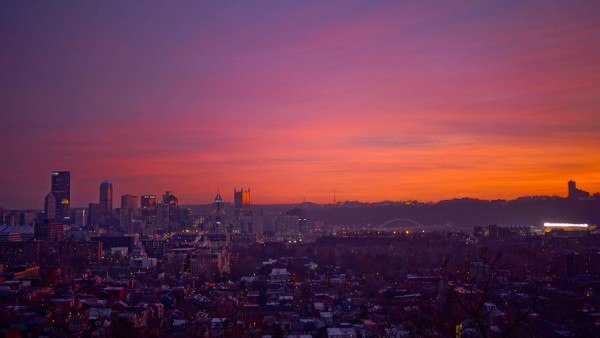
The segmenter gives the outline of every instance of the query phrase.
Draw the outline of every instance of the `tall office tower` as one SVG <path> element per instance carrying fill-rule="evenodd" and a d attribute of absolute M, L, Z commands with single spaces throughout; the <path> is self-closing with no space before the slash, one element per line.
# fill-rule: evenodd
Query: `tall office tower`
<path fill-rule="evenodd" d="M 56 212 L 55 219 L 62 221 L 69 216 L 69 210 L 71 202 L 70 197 L 70 171 L 53 171 L 51 174 L 51 192 L 56 199 Z"/>
<path fill-rule="evenodd" d="M 577 193 L 576 182 L 571 180 L 569 181 L 568 182 L 568 198 L 574 199 L 572 198 L 577 198 Z"/>
<path fill-rule="evenodd" d="M 143 219 L 146 223 L 155 221 L 156 213 L 156 195 L 143 195 L 141 198 L 141 214 Z"/>
<path fill-rule="evenodd" d="M 242 188 L 243 189 L 239 190 L 234 189 L 234 232 L 239 231 L 242 233 L 253 233 L 253 216 L 250 207 L 250 189 L 246 190 Z"/>
<path fill-rule="evenodd" d="M 234 216 L 238 217 L 243 214 L 249 212 L 250 208 L 250 189 L 246 190 L 242 189 L 238 191 L 238 190 L 234 189 Z"/>
<path fill-rule="evenodd" d="M 79 226 L 80 227 L 85 227 L 87 226 L 88 216 L 88 209 L 84 208 L 77 208 L 74 213 L 75 225 Z"/>
<path fill-rule="evenodd" d="M 157 219 L 161 219 L 162 225 L 162 229 L 168 229 L 170 231 L 178 231 L 181 224 L 180 220 L 178 218 L 179 214 L 178 199 L 171 191 L 166 191 L 163 197 L 162 206 L 162 210 L 157 211 L 157 213 L 160 213 L 160 218 L 157 214 Z"/>
<path fill-rule="evenodd" d="M 138 197 L 134 195 L 128 194 L 121 196 L 121 209 L 137 209 L 138 207 Z"/>
<path fill-rule="evenodd" d="M 576 186 L 576 182 L 571 180 L 568 183 L 568 198 L 574 200 L 585 199 L 590 197 L 590 193 L 586 191 L 578 189 Z"/>
<path fill-rule="evenodd" d="M 215 197 L 213 204 L 213 209 L 211 214 L 212 218 L 211 231 L 218 231 L 220 227 L 226 225 L 226 216 L 224 203 L 219 192 Z"/>
<path fill-rule="evenodd" d="M 113 187 L 111 181 L 103 181 L 100 185 L 99 194 L 99 198 L 100 206 L 105 218 L 111 218 L 112 214 L 113 204 Z"/>
<path fill-rule="evenodd" d="M 55 220 L 56 218 L 57 209 L 56 202 L 56 197 L 51 193 L 53 192 L 49 192 L 46 196 L 45 198 L 44 205 L 44 211 L 45 215 L 44 218 L 48 220 Z"/>
<path fill-rule="evenodd" d="M 137 218 L 139 220 L 138 200 L 138 196 L 127 194 L 121 196 L 121 205 L 119 217 L 121 226 L 124 230 L 125 229 L 130 232 L 134 232 L 134 224 Z"/>
<path fill-rule="evenodd" d="M 100 223 L 104 215 L 103 216 L 103 211 L 100 205 L 101 204 L 93 203 L 89 203 L 88 214 L 88 220 L 87 225 L 90 226 L 96 227 L 101 224 Z"/>

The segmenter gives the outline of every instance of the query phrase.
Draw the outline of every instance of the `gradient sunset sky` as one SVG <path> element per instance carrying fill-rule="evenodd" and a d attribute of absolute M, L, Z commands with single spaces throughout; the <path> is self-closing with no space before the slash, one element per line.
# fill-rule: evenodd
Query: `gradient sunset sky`
<path fill-rule="evenodd" d="M 600 1 L 494 1 L 490 2 L 422 1 L 210 1 L 1 1 L 0 6 L 0 206 L 6 208 L 42 208 L 52 170 L 71 170 L 73 207 L 98 201 L 98 184 L 105 179 L 113 181 L 116 201 L 121 194 L 160 194 L 171 189 L 183 204 L 211 202 L 219 187 L 225 200 L 232 201 L 232 188 L 251 188 L 253 203 L 332 202 L 334 186 L 339 200 L 438 200 L 465 196 L 489 199 L 545 194 L 566 195 L 566 182 L 573 178 L 583 190 L 600 191 Z"/>

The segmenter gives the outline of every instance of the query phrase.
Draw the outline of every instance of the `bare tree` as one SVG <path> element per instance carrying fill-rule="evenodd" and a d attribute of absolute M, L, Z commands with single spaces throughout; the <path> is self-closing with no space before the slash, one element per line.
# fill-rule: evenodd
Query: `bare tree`
<path fill-rule="evenodd" d="M 485 338 L 490 336 L 489 323 L 496 309 L 487 305 L 492 299 L 493 294 L 497 287 L 496 278 L 497 267 L 502 255 L 501 251 L 492 255 L 485 248 L 480 255 L 479 269 L 476 274 L 472 271 L 464 272 L 461 280 L 460 275 L 456 277 L 457 281 L 462 281 L 462 285 L 455 285 L 449 277 L 446 261 L 444 269 L 443 280 L 449 296 L 447 300 L 456 304 L 468 319 L 472 321 L 479 335 Z M 514 314 L 499 331 L 494 333 L 495 336 L 508 337 L 516 333 L 537 306 L 539 286 L 535 285 L 530 300 L 524 299 L 523 294 L 519 294 L 512 287 L 506 298 L 506 308 Z"/>

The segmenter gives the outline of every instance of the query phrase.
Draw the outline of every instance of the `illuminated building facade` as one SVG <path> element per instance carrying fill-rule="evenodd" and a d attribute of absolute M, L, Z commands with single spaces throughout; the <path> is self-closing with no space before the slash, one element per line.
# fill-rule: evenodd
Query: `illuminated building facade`
<path fill-rule="evenodd" d="M 249 211 L 251 206 L 250 201 L 250 189 L 246 190 L 242 189 L 238 191 L 238 190 L 234 189 L 234 214 L 236 217 L 241 215 Z"/>
<path fill-rule="evenodd" d="M 586 224 L 564 223 L 550 223 L 546 222 L 548 223 L 544 223 L 544 231 L 547 233 L 554 231 L 574 232 L 577 231 L 592 231 L 596 229 L 596 225 L 590 224 Z"/>
<path fill-rule="evenodd" d="M 234 189 L 234 215 L 235 223 L 234 223 L 236 227 L 235 232 L 239 232 L 248 234 L 253 232 L 253 215 L 251 209 L 250 189 L 246 190 L 242 189 L 238 191 L 239 190 Z"/>
<path fill-rule="evenodd" d="M 56 200 L 56 219 L 62 221 L 66 218 L 68 218 L 70 205 L 71 204 L 70 195 L 70 171 L 53 171 L 51 174 L 51 192 L 54 196 Z"/>
<path fill-rule="evenodd" d="M 156 206 L 156 195 L 143 195 L 141 198 L 141 215 L 143 220 L 147 223 L 154 223 L 155 221 L 157 211 Z"/>
<path fill-rule="evenodd" d="M 211 215 L 211 232 L 220 232 L 225 225 L 226 227 L 226 217 L 225 206 L 222 197 L 218 192 L 214 199 L 213 203 L 213 207 Z"/>

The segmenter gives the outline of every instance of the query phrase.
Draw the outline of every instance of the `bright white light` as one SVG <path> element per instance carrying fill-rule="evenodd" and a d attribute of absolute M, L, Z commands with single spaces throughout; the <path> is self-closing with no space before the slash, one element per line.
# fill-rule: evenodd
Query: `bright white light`
<path fill-rule="evenodd" d="M 544 223 L 544 227 L 587 227 L 590 225 L 586 224 L 582 224 L 564 223 Z"/>

